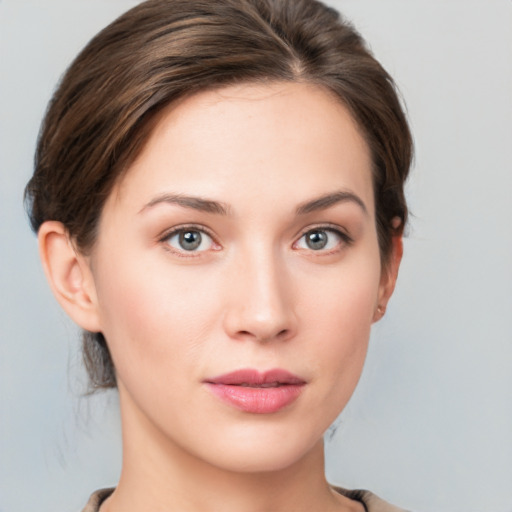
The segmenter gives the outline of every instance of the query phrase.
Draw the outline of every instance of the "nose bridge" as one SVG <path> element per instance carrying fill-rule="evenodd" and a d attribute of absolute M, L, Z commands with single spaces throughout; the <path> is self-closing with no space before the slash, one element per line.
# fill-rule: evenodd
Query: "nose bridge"
<path fill-rule="evenodd" d="M 296 321 L 294 311 L 293 296 L 284 259 L 280 253 L 270 244 L 261 243 L 252 244 L 237 261 L 236 267 L 233 275 L 234 285 L 228 312 L 226 317 L 229 334 L 234 337 L 249 337 L 262 341 L 278 338 L 283 339 L 288 337 L 294 333 Z"/>

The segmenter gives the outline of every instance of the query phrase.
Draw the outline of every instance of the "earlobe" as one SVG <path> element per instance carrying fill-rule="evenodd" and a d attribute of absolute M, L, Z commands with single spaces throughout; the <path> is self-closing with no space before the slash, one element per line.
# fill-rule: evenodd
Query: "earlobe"
<path fill-rule="evenodd" d="M 381 280 L 379 287 L 378 301 L 375 310 L 373 321 L 375 322 L 379 320 L 384 316 L 388 302 L 392 295 L 396 284 L 399 268 L 403 253 L 403 244 L 402 235 L 396 235 L 392 237 L 392 248 L 388 263 L 382 271 Z"/>
<path fill-rule="evenodd" d="M 82 328 L 92 332 L 100 332 L 100 325 L 93 277 L 87 259 L 75 249 L 63 224 L 56 221 L 46 221 L 41 226 L 38 232 L 39 251 L 44 271 L 54 295 L 61 306 L 72 319 Z"/>

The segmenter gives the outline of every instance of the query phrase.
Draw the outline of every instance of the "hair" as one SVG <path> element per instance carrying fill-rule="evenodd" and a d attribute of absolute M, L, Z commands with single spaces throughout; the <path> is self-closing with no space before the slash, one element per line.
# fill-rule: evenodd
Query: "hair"
<path fill-rule="evenodd" d="M 357 31 L 333 9 L 313 0 L 147 0 L 128 11 L 95 36 L 81 52 L 65 73 L 50 102 L 40 131 L 35 157 L 35 171 L 25 190 L 25 201 L 33 230 L 37 232 L 43 221 L 54 220 L 62 222 L 77 248 L 85 254 L 93 247 L 103 206 L 115 184 L 141 151 L 163 109 L 172 102 L 202 91 L 240 83 L 303 82 L 318 85 L 332 92 L 351 113 L 367 143 L 372 157 L 377 231 L 382 264 L 388 263 L 393 236 L 402 234 L 408 214 L 404 193 L 404 185 L 412 160 L 412 138 L 394 82 L 374 57 Z M 92 389 L 116 387 L 115 371 L 103 333 L 85 332 L 83 336 L 83 354 Z"/>

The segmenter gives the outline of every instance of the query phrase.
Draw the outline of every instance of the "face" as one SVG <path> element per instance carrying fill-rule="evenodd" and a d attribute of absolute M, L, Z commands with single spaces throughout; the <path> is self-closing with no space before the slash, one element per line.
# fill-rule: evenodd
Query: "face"
<path fill-rule="evenodd" d="M 101 219 L 98 238 L 89 260 L 99 323 L 111 350 L 117 373 L 125 435 L 148 439 L 212 465 L 238 471 L 265 471 L 287 467 L 311 451 L 350 398 L 361 372 L 376 308 L 386 295 L 377 240 L 369 150 L 347 110 L 326 91 L 306 84 L 276 84 L 264 86 L 245 85 L 197 94 L 166 110 L 143 151 L 107 200 Z"/>

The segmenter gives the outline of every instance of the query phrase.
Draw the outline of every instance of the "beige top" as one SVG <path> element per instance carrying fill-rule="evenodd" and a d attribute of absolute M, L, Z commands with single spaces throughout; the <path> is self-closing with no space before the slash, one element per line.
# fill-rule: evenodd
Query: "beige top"
<path fill-rule="evenodd" d="M 391 505 L 382 500 L 370 492 L 365 490 L 347 490 L 337 487 L 332 487 L 339 493 L 353 500 L 361 502 L 364 506 L 367 512 L 406 512 L 404 510 Z M 111 495 L 114 489 L 110 488 L 111 489 L 103 489 L 96 492 L 92 495 L 88 503 L 82 512 L 98 512 L 103 501 Z"/>

